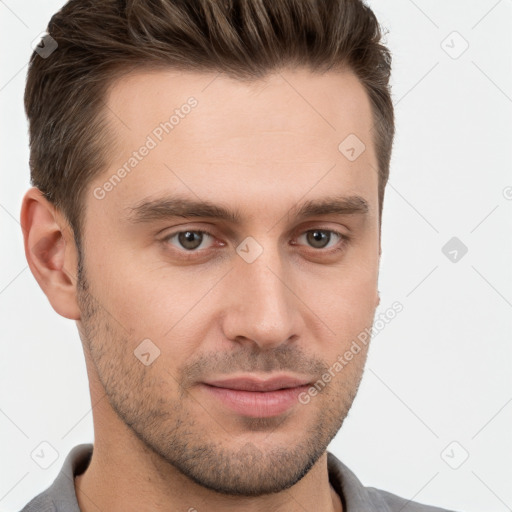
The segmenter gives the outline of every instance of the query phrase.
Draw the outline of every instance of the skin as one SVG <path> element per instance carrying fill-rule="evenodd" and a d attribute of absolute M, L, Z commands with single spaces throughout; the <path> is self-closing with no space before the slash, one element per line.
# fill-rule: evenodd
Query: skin
<path fill-rule="evenodd" d="M 108 166 L 87 188 L 81 276 L 77 274 L 78 256 L 71 230 L 63 215 L 33 187 L 24 196 L 21 215 L 28 265 L 56 312 L 76 321 L 83 344 L 89 378 L 95 436 L 94 451 L 89 468 L 74 480 L 80 508 L 84 511 L 188 510 L 207 511 L 342 511 L 342 502 L 328 481 L 326 449 L 348 413 L 362 377 L 368 347 L 353 358 L 307 405 L 297 403 L 284 413 L 270 418 L 250 418 L 227 409 L 200 386 L 205 379 L 251 374 L 265 379 L 279 371 L 317 381 L 366 327 L 370 329 L 379 300 L 377 291 L 380 249 L 377 162 L 373 146 L 370 103 L 362 85 L 349 70 L 317 74 L 301 69 L 284 69 L 256 82 L 242 82 L 219 74 L 170 71 L 136 72 L 111 85 L 107 100 L 110 132 L 113 139 Z M 190 199 L 211 201 L 241 213 L 238 224 L 212 218 L 169 218 L 134 224 L 127 219 L 129 208 L 152 196 L 177 193 Z M 148 134 L 192 95 L 199 102 L 128 175 L 100 200 L 92 192 L 103 185 L 145 141 Z M 369 205 L 367 213 L 317 215 L 298 220 L 291 209 L 304 202 L 334 195 L 361 195 Z M 353 163 L 340 153 L 337 145 L 352 132 L 366 144 L 366 149 Z M 172 233 L 199 229 L 209 231 L 193 257 Z M 249 264 L 234 250 L 249 235 L 264 249 L 255 261 Z M 160 350 L 160 355 L 147 367 L 136 358 L 133 351 L 147 338 Z M 350 237 L 345 246 L 334 234 L 323 244 L 307 236 L 308 230 L 336 230 Z"/>

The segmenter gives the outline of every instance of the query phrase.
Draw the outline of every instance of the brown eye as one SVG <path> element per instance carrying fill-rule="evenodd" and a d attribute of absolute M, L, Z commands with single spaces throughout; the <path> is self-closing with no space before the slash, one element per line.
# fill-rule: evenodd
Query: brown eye
<path fill-rule="evenodd" d="M 330 242 L 331 236 L 329 232 L 321 230 L 315 230 L 311 231 L 308 231 L 306 237 L 308 242 L 312 247 L 322 249 Z"/>
<path fill-rule="evenodd" d="M 168 241 L 178 249 L 183 249 L 187 251 L 194 251 L 201 247 L 202 249 L 206 248 L 201 246 L 206 239 L 212 236 L 205 231 L 197 230 L 187 230 L 174 233 L 165 238 L 165 241 Z M 174 238 L 177 241 L 178 245 L 174 244 L 171 242 Z"/>
<path fill-rule="evenodd" d="M 336 245 L 340 240 L 345 241 L 347 237 L 335 231 L 324 229 L 315 229 L 313 230 L 309 230 L 302 234 L 298 239 L 302 237 L 306 237 L 306 245 L 315 249 L 330 249 Z M 333 243 L 329 245 L 332 241 Z"/>

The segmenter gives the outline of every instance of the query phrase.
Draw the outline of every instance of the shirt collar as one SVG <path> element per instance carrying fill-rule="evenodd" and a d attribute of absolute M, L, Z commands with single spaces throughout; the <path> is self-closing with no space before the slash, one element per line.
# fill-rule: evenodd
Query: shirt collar
<path fill-rule="evenodd" d="M 371 489 L 364 486 L 352 471 L 333 454 L 327 451 L 329 480 L 332 486 L 341 498 L 344 512 L 391 512 L 388 506 L 380 496 L 376 493 L 370 494 Z"/>

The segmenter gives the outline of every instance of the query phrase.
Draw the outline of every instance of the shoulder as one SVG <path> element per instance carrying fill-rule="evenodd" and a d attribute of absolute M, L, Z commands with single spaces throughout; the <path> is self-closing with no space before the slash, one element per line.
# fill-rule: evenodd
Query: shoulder
<path fill-rule="evenodd" d="M 372 487 L 368 487 L 364 486 L 354 473 L 343 463 L 330 452 L 328 452 L 328 465 L 329 479 L 331 484 L 335 490 L 342 498 L 345 508 L 345 512 L 357 512 L 361 510 L 365 510 L 365 512 L 456 512 L 445 509 L 424 504 L 400 497 L 389 492 Z"/>
<path fill-rule="evenodd" d="M 93 444 L 82 444 L 74 447 L 68 454 L 64 461 L 60 471 L 53 482 L 47 489 L 40 493 L 25 505 L 21 512 L 80 512 L 76 496 L 74 484 L 74 478 L 77 474 L 81 474 L 87 467 L 91 459 L 93 448 Z"/>
<path fill-rule="evenodd" d="M 33 498 L 30 502 L 25 505 L 21 512 L 55 512 L 57 510 L 53 501 L 45 492 L 42 493 Z"/>
<path fill-rule="evenodd" d="M 371 500 L 375 505 L 377 510 L 383 510 L 391 512 L 455 512 L 455 511 L 424 504 L 406 499 L 386 491 L 370 487 L 365 487 L 366 490 Z"/>

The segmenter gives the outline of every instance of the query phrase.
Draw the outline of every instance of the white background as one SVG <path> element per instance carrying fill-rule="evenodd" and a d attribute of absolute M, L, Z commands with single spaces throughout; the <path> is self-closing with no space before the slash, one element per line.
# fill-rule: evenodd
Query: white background
<path fill-rule="evenodd" d="M 382 25 L 389 31 L 385 40 L 394 55 L 392 84 L 397 126 L 391 173 L 384 206 L 379 315 L 398 299 L 405 309 L 375 336 L 360 391 L 345 424 L 329 448 L 355 472 L 365 485 L 382 488 L 410 499 L 460 511 L 512 511 L 512 379 L 510 369 L 512 361 L 512 59 L 512 0 L 451 1 L 441 0 L 375 0 L 370 3 Z M 19 222 L 21 199 L 29 184 L 27 123 L 24 116 L 22 98 L 31 41 L 42 31 L 61 1 L 0 1 L 2 64 L 0 83 L 1 148 L 0 233 L 2 244 L 0 272 L 1 354 L 0 363 L 0 512 L 15 511 L 52 483 L 71 447 L 93 440 L 91 406 L 81 346 L 75 323 L 56 315 L 26 265 Z M 46 470 L 40 468 L 29 455 L 44 440 L 56 448 L 59 458 Z M 454 235 L 468 247 L 468 252 L 454 264 L 441 249 Z M 459 57 L 463 37 L 470 46 Z M 458 469 L 451 469 L 462 461 L 466 451 L 470 456 Z"/>

